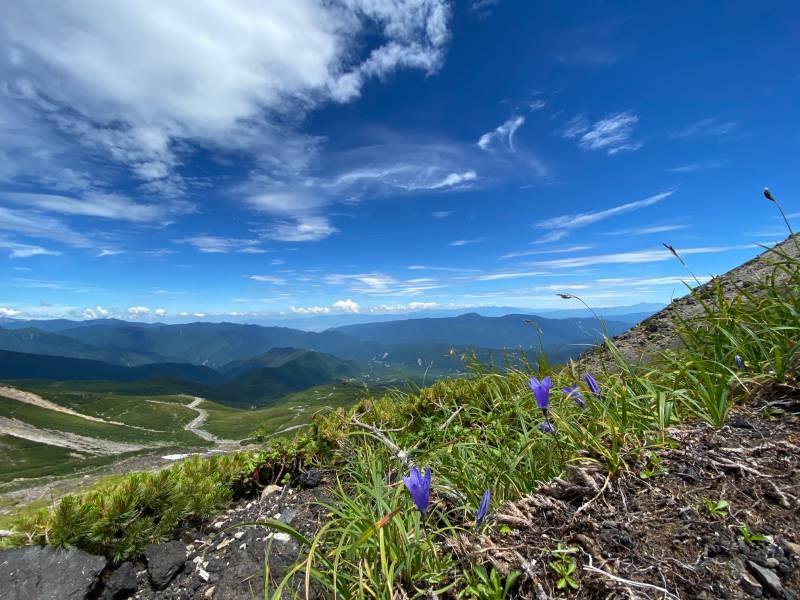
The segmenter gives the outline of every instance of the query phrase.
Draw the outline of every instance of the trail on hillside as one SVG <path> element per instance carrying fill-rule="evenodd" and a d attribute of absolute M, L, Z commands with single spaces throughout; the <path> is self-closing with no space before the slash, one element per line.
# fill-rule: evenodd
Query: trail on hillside
<path fill-rule="evenodd" d="M 90 454 L 101 455 L 116 454 L 140 450 L 146 446 L 111 441 L 88 437 L 66 432 L 47 429 L 36 427 L 19 420 L 0 416 L 0 434 L 12 436 L 36 442 L 69 449 Z"/>
<path fill-rule="evenodd" d="M 207 441 L 221 445 L 238 445 L 241 440 L 236 440 L 220 438 L 201 428 L 208 417 L 208 411 L 199 406 L 205 400 L 200 397 L 195 397 L 191 403 L 184 405 L 179 405 L 194 410 L 198 415 L 183 427 L 185 430 Z M 168 402 L 153 400 L 148 400 L 149 402 L 163 404 L 177 404 Z"/>
<path fill-rule="evenodd" d="M 162 431 L 131 425 L 116 421 L 108 420 L 84 414 L 45 399 L 33 393 L 21 390 L 0 384 L 0 396 L 49 410 L 66 414 L 90 421 L 126 427 L 151 432 L 160 432 Z"/>

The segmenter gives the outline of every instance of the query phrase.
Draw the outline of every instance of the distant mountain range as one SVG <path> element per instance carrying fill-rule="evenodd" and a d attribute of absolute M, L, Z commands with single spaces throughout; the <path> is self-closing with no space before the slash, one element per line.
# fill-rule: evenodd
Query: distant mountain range
<path fill-rule="evenodd" d="M 399 321 L 344 326 L 332 331 L 341 332 L 360 340 L 376 342 L 386 340 L 401 344 L 433 343 L 440 342 L 490 348 L 512 348 L 537 346 L 540 339 L 546 352 L 556 352 L 560 355 L 566 351 L 597 342 L 601 337 L 603 325 L 593 318 L 552 319 L 526 314 L 512 314 L 499 317 L 486 317 L 471 312 L 457 317 L 412 319 Z M 630 328 L 626 322 L 605 321 L 605 327 L 612 336 Z"/>
<path fill-rule="evenodd" d="M 161 363 L 132 367 L 125 367 L 92 360 L 5 351 L 0 351 L 0 380 L 35 380 L 134 383 L 144 383 L 162 393 L 184 393 L 198 395 L 232 404 L 264 405 L 295 392 L 319 385 L 360 375 L 363 371 L 356 363 L 339 359 L 331 355 L 298 349 L 284 349 L 272 350 L 264 355 L 229 365 L 219 372 L 211 368 L 183 363 Z M 143 388 L 135 387 L 134 392 Z"/>
<path fill-rule="evenodd" d="M 449 317 L 431 317 L 353 324 L 317 332 L 274 326 L 202 322 L 170 325 L 106 319 L 87 321 L 56 320 L 40 321 L 2 319 L 0 328 L 0 379 L 33 379 L 124 382 L 160 382 L 160 386 L 233 403 L 262 404 L 303 389 L 343 379 L 365 377 L 374 382 L 417 380 L 465 372 L 462 355 L 475 356 L 482 362 L 504 360 L 505 350 L 539 351 L 540 345 L 552 363 L 562 362 L 601 340 L 604 326 L 612 336 L 630 328 L 630 313 L 599 322 L 595 317 L 551 318 L 522 313 L 491 317 L 470 313 Z"/>

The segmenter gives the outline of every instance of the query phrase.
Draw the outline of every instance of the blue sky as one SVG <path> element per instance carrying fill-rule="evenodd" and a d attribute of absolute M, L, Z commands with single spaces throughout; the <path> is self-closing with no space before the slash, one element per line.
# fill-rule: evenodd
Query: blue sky
<path fill-rule="evenodd" d="M 660 244 L 674 244 L 698 276 L 722 273 L 787 235 L 779 215 L 760 193 L 767 184 L 800 229 L 800 62 L 800 8 L 793 2 L 640 3 L 405 0 L 162 2 L 6 1 L 0 30 L 0 316 L 246 319 L 256 315 L 403 312 L 445 307 L 499 306 L 572 309 L 555 292 L 576 292 L 596 307 L 665 301 L 682 292 L 686 272 Z"/>

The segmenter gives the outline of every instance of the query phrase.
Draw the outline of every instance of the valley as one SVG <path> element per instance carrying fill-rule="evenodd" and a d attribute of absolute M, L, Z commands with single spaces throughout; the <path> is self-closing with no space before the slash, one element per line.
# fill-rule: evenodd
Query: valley
<path fill-rule="evenodd" d="M 156 469 L 194 453 L 231 452 L 305 427 L 314 412 L 352 406 L 363 395 L 430 384 L 440 378 L 465 376 L 474 362 L 507 368 L 523 364 L 543 350 L 551 361 L 563 362 L 597 340 L 601 328 L 595 319 L 578 317 L 555 319 L 519 314 L 491 317 L 467 314 L 457 316 L 355 324 L 318 332 L 228 323 L 195 323 L 170 325 L 102 319 L 91 321 L 22 321 L 4 318 L 0 325 L 0 446 L 6 459 L 0 466 L 0 511 L 47 496 L 56 496 L 76 487 L 132 469 Z M 626 329 L 625 315 L 605 324 L 612 332 Z"/>

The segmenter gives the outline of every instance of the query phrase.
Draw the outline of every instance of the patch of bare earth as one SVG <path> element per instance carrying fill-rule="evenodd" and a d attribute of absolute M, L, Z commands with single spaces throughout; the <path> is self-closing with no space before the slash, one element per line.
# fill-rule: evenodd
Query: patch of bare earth
<path fill-rule="evenodd" d="M 710 301 L 716 294 L 715 287 L 718 283 L 726 297 L 733 300 L 742 290 L 752 292 L 755 284 L 768 282 L 778 265 L 786 262 L 786 256 L 800 259 L 800 234 L 796 234 L 780 244 L 722 275 L 696 288 L 695 292 L 674 300 L 670 305 L 627 331 L 613 338 L 613 342 L 622 355 L 631 363 L 649 362 L 650 358 L 661 350 L 680 347 L 682 343 L 677 331 L 678 324 L 682 321 L 689 321 L 704 317 L 704 308 L 699 300 Z M 587 372 L 597 372 L 614 367 L 615 361 L 606 347 L 600 345 L 582 354 L 576 361 L 580 369 Z M 692 283 L 692 275 L 687 273 L 686 281 Z M 699 278 L 706 274 L 696 273 Z"/>
<path fill-rule="evenodd" d="M 542 487 L 537 493 L 499 508 L 495 523 L 484 534 L 458 538 L 453 544 L 463 559 L 489 563 L 504 574 L 514 569 L 524 574 L 516 597 L 541 599 L 562 597 L 597 598 L 700 598 L 705 599 L 757 597 L 796 598 L 800 585 L 800 409 L 800 392 L 796 388 L 791 399 L 784 394 L 783 405 L 793 409 L 771 420 L 762 415 L 740 411 L 720 430 L 696 423 L 670 429 L 667 446 L 641 458 L 625 472 L 610 478 L 592 466 L 573 466 L 567 479 L 557 479 Z M 574 549 L 575 574 L 580 589 L 566 593 L 557 589 L 558 577 L 550 566 L 559 543 Z M 714 517 L 705 502 L 728 501 L 729 507 Z M 746 542 L 740 528 L 765 536 L 767 540 Z"/>

